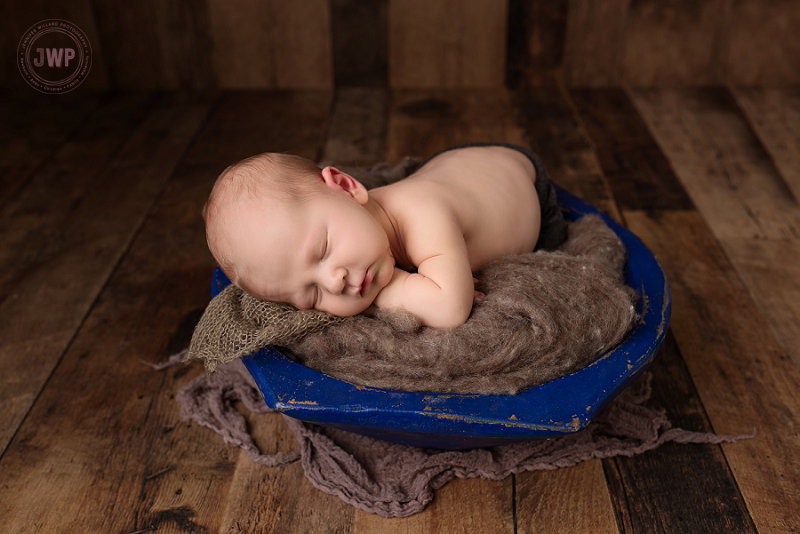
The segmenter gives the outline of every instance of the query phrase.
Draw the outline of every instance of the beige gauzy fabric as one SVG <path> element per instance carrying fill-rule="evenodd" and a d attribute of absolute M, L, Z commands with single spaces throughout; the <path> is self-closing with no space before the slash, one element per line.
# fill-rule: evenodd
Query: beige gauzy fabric
<path fill-rule="evenodd" d="M 344 318 L 313 310 L 299 310 L 288 304 L 271 302 L 258 300 L 231 284 L 212 299 L 195 329 L 186 359 L 202 359 L 207 373 L 213 373 L 219 363 L 228 363 L 267 345 L 287 345 L 328 326 L 342 322 Z"/>

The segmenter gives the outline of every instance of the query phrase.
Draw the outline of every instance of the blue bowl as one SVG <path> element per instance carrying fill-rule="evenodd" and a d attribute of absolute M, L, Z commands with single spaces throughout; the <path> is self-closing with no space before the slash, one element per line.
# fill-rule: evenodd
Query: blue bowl
<path fill-rule="evenodd" d="M 559 202 L 568 219 L 576 219 L 586 214 L 599 214 L 620 238 L 628 252 L 625 274 L 627 284 L 637 290 L 640 319 L 617 347 L 576 371 L 512 395 L 492 395 L 408 392 L 352 385 L 297 363 L 273 347 L 266 347 L 244 357 L 243 361 L 259 388 L 269 408 L 297 419 L 402 444 L 437 449 L 464 449 L 493 446 L 526 440 L 552 437 L 579 431 L 632 381 L 648 367 L 664 339 L 671 311 L 669 287 L 661 265 L 637 237 L 590 205 L 563 190 L 557 188 Z M 212 280 L 212 297 L 231 282 L 217 267 Z"/>

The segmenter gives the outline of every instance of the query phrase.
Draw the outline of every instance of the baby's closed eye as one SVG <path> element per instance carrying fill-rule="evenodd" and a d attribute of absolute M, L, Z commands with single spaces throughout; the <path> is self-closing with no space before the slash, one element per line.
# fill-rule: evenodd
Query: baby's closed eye
<path fill-rule="evenodd" d="M 324 262 L 328 254 L 329 250 L 329 235 L 327 231 L 326 232 L 324 238 L 321 245 L 321 249 L 319 253 L 320 262 Z"/>

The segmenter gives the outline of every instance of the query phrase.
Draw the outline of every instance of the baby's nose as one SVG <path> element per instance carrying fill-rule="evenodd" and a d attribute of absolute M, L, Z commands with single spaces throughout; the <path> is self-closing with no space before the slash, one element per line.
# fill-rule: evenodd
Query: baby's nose
<path fill-rule="evenodd" d="M 347 286 L 346 280 L 347 272 L 344 268 L 336 268 L 331 271 L 327 287 L 328 291 L 335 295 L 341 295 Z"/>

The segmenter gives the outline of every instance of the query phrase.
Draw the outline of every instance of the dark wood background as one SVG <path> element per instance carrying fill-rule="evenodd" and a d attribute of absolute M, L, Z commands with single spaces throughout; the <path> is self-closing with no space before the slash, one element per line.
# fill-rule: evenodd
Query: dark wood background
<path fill-rule="evenodd" d="M 774 86 L 800 83 L 800 40 L 794 35 L 800 24 L 798 0 L 247 0 L 29 0 L 4 4 L 0 49 L 9 60 L 0 62 L 0 87 L 20 87 L 24 84 L 11 58 L 24 31 L 45 18 L 60 18 L 75 23 L 89 35 L 95 59 L 86 89 L 264 89 L 268 88 L 321 89 L 337 86 L 387 86 L 393 88 L 488 88 L 523 82 L 535 86 L 550 83 L 555 76 L 568 86 L 600 86 L 667 87 L 724 84 Z"/>

